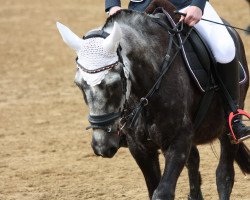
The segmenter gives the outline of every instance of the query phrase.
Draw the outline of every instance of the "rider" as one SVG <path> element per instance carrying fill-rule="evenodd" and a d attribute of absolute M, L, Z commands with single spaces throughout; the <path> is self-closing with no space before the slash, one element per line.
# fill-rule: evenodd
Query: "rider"
<path fill-rule="evenodd" d="M 232 100 L 228 103 L 231 104 L 236 108 L 238 107 L 239 97 L 239 77 L 238 62 L 236 58 L 236 50 L 234 42 L 228 31 L 226 27 L 213 23 L 207 22 L 200 19 L 203 18 L 221 23 L 223 23 L 222 21 L 210 3 L 205 0 L 169 0 L 179 11 L 186 14 L 186 16 L 182 16 L 180 20 L 183 20 L 183 22 L 190 26 L 194 26 L 207 42 L 217 62 L 217 68 L 221 77 L 223 83 Z M 236 139 L 240 142 L 250 137 L 250 127 L 243 124 L 241 119 L 241 115 L 236 115 L 232 121 L 232 128 Z M 105 0 L 105 10 L 110 16 L 116 12 L 121 9 L 121 4 L 120 0 Z M 130 9 L 140 11 L 144 11 L 149 4 L 153 0 L 131 0 L 128 7 Z M 227 111 L 227 115 L 233 111 L 232 106 L 228 106 Z"/>

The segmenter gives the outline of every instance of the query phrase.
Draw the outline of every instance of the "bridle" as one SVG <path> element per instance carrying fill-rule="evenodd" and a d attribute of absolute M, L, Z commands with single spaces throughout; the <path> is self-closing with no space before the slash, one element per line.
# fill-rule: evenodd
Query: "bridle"
<path fill-rule="evenodd" d="M 112 130 L 110 125 L 114 123 L 114 121 L 118 119 L 123 115 L 126 102 L 126 100 L 123 106 L 123 110 L 119 110 L 118 112 L 113 112 L 101 115 L 90 115 L 88 116 L 88 120 L 90 124 L 86 129 L 94 128 L 95 129 L 100 129 L 104 130 L 108 132 L 111 132 Z M 123 61 L 121 55 L 121 49 L 120 45 L 117 49 L 118 60 L 115 62 L 109 65 L 92 70 L 87 69 L 78 62 L 78 56 L 76 59 L 76 63 L 79 68 L 83 71 L 90 74 L 93 74 L 101 72 L 105 70 L 108 70 L 113 68 L 120 64 L 124 67 Z M 110 34 L 108 33 L 103 30 L 95 30 L 90 32 L 85 36 L 82 38 L 85 40 L 91 38 L 98 37 L 106 39 Z M 124 70 L 121 70 L 121 73 L 120 73 L 122 81 L 122 92 L 126 99 L 127 83 L 127 79 L 125 75 Z"/>
<path fill-rule="evenodd" d="M 119 129 L 123 129 L 127 121 L 131 120 L 130 127 L 134 127 L 140 114 L 144 107 L 148 105 L 149 99 L 159 88 L 163 77 L 166 73 L 170 67 L 175 58 L 180 51 L 183 45 L 179 45 L 174 42 L 174 36 L 182 31 L 183 27 L 182 21 L 176 25 L 172 24 L 173 28 L 172 28 L 157 18 L 151 20 L 156 23 L 163 28 L 169 33 L 170 37 L 167 52 L 163 61 L 161 65 L 161 71 L 159 76 L 155 83 L 151 89 L 146 96 L 142 97 L 139 102 L 132 110 L 133 111 L 127 114 L 127 101 L 126 97 L 127 83 L 127 79 L 125 76 L 123 69 L 121 75 L 122 79 L 123 91 L 123 95 L 125 95 L 125 101 L 123 106 L 123 110 L 119 110 L 118 112 L 114 112 L 101 115 L 89 115 L 88 119 L 91 125 L 86 129 L 95 128 L 102 129 L 108 132 L 112 131 L 110 125 L 114 123 L 114 121 L 120 118 Z M 90 73 L 97 73 L 106 70 L 110 69 L 116 66 L 120 63 L 124 66 L 123 61 L 121 55 L 121 47 L 119 46 L 117 50 L 118 61 L 110 65 L 93 70 L 89 70 L 85 68 L 77 62 L 77 57 L 76 62 L 81 69 L 85 72 Z M 86 39 L 96 37 L 106 38 L 109 34 L 103 30 L 91 31 L 87 36 L 82 39 Z M 178 49 L 172 57 L 170 57 L 170 51 L 174 44 Z M 172 19 L 169 14 L 164 11 L 163 12 L 167 17 Z M 183 44 L 192 30 L 191 28 L 185 39 Z"/>

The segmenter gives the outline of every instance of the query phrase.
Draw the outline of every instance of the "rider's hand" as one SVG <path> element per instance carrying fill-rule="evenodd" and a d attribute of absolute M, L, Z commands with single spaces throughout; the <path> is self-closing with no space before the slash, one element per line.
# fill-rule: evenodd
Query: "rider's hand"
<path fill-rule="evenodd" d="M 190 26 L 193 26 L 200 21 L 203 14 L 201 9 L 199 7 L 195 6 L 191 6 L 187 7 L 185 10 L 181 11 L 187 15 L 185 16 L 181 16 L 180 22 L 181 21 L 182 21 Z"/>
<path fill-rule="evenodd" d="M 116 13 L 117 11 L 122 9 L 122 8 L 118 6 L 113 6 L 115 7 L 110 8 L 109 12 L 109 16 L 110 16 Z"/>

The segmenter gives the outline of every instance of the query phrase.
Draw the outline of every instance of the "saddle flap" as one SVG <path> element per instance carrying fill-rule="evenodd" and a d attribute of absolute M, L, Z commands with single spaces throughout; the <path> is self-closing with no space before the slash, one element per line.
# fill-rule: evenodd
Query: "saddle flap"
<path fill-rule="evenodd" d="M 199 34 L 197 32 L 195 28 L 193 28 L 193 29 L 189 35 L 187 35 L 188 29 L 187 31 L 186 27 L 182 34 L 179 35 L 181 42 L 182 43 L 186 36 L 187 37 L 188 37 L 183 46 L 182 50 L 182 54 L 186 64 L 191 76 L 195 81 L 196 85 L 204 92 L 208 89 L 215 85 L 212 77 L 211 70 L 211 66 L 214 65 L 215 61 L 212 54 L 206 44 L 201 38 Z"/>

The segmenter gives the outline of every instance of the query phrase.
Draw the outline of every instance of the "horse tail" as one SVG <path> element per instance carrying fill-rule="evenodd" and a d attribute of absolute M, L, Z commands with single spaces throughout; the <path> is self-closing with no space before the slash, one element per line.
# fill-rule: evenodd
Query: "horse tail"
<path fill-rule="evenodd" d="M 240 143 L 239 146 L 239 148 L 236 155 L 235 160 L 240 168 L 244 174 L 250 174 L 250 151 L 247 146 L 243 143 Z"/>

